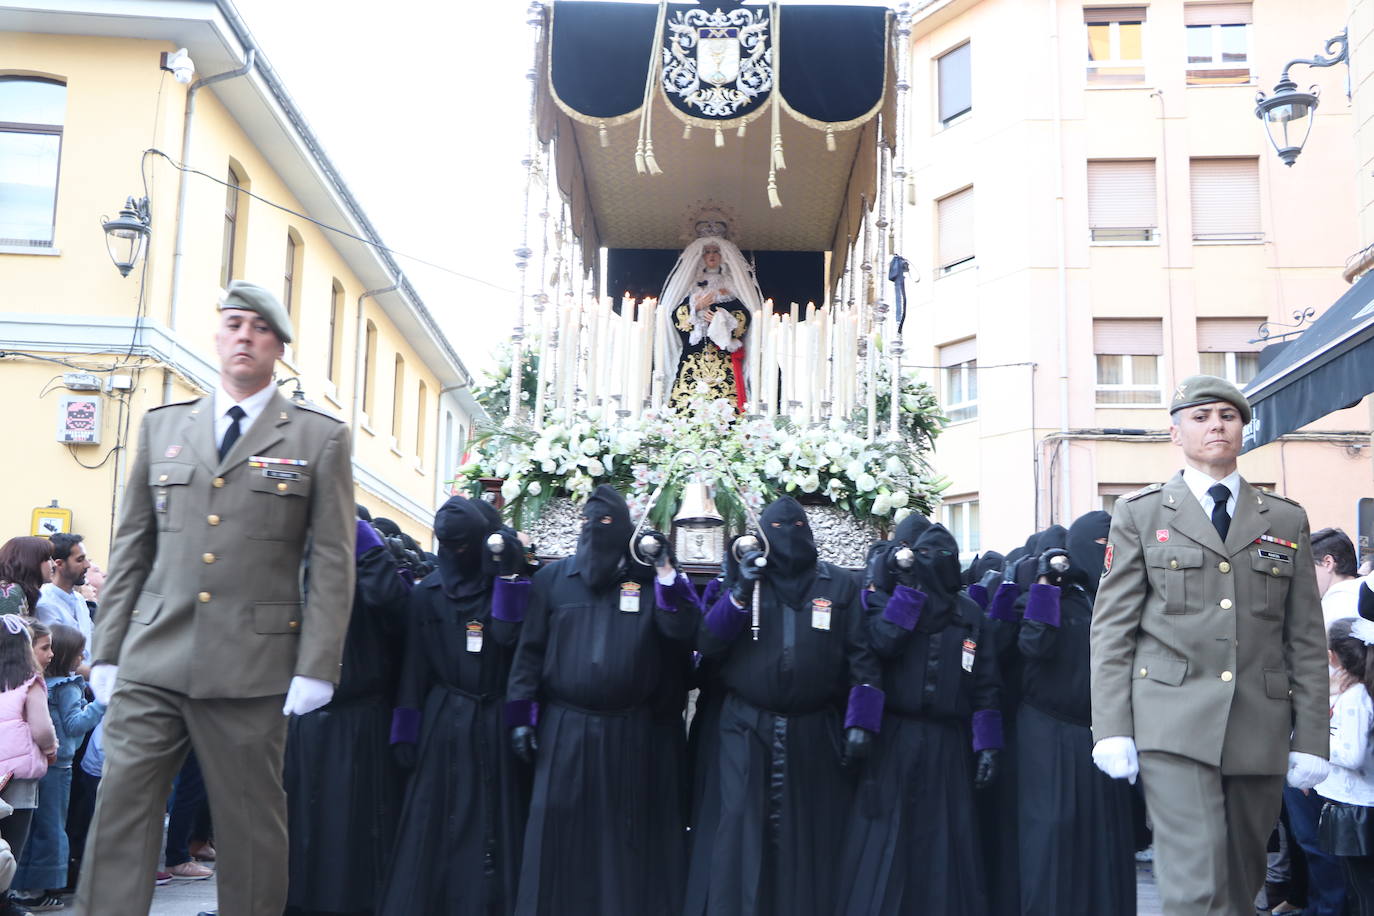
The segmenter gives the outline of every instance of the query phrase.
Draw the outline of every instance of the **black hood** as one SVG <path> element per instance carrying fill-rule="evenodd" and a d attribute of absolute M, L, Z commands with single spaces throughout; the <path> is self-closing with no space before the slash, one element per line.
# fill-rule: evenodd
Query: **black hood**
<path fill-rule="evenodd" d="M 1025 552 L 1018 561 L 1014 576 L 1014 580 L 1024 593 L 1029 590 L 1029 586 L 1035 582 L 1034 574 L 1041 550 L 1040 546 L 1041 533 L 1035 533 L 1028 538 L 1023 548 Z"/>
<path fill-rule="evenodd" d="M 891 539 L 894 544 L 914 547 L 917 540 L 925 531 L 931 527 L 931 522 L 925 517 L 915 512 L 908 514 L 897 526 Z"/>
<path fill-rule="evenodd" d="M 433 532 L 440 545 L 437 555 L 442 588 L 447 596 L 457 599 L 479 593 L 487 587 L 488 578 L 484 573 L 483 562 L 486 537 L 502 527 L 500 515 L 490 504 L 483 500 L 454 496 L 445 502 L 436 513 Z"/>
<path fill-rule="evenodd" d="M 760 516 L 760 523 L 769 547 L 765 576 L 789 606 L 797 607 L 804 598 L 816 573 L 818 555 L 813 533 L 806 515 L 800 504 L 790 497 L 782 497 L 767 506 Z"/>
<path fill-rule="evenodd" d="M 966 572 L 964 579 L 966 585 L 977 583 L 990 571 L 996 571 L 1000 573 L 1006 565 L 1006 559 L 997 551 L 988 551 L 976 557 Z"/>
<path fill-rule="evenodd" d="M 622 495 L 611 486 L 603 484 L 596 488 L 583 506 L 582 514 L 583 522 L 574 559 L 575 568 L 593 590 L 601 590 L 614 583 L 624 576 L 629 564 L 628 547 L 634 529 L 628 506 Z M 601 522 L 606 516 L 610 519 L 609 524 Z"/>
<path fill-rule="evenodd" d="M 1097 543 L 1098 539 L 1106 539 L 1109 533 L 1111 521 L 1110 514 L 1100 509 L 1083 515 L 1074 521 L 1068 531 L 1067 542 L 1071 562 L 1070 579 L 1095 596 L 1104 563 L 1106 543 Z"/>
<path fill-rule="evenodd" d="M 921 590 L 928 596 L 928 600 L 937 602 L 939 607 L 944 607 L 954 600 L 962 586 L 962 574 L 959 558 L 959 547 L 956 540 L 943 525 L 935 524 L 928 527 L 918 538 L 915 545 L 915 569 Z"/>

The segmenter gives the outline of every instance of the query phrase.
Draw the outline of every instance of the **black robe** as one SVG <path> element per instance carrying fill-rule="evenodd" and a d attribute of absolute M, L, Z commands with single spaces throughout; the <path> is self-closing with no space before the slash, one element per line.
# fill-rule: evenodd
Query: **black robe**
<path fill-rule="evenodd" d="M 321 709 L 289 720 L 283 777 L 288 797 L 289 866 L 288 906 L 299 910 L 351 913 L 372 909 L 378 900 L 390 856 L 405 776 L 394 763 L 388 746 L 392 708 L 404 650 L 406 599 L 409 588 L 387 548 L 377 546 L 358 558 L 353 608 L 344 646 L 340 682 L 331 702 Z"/>
<path fill-rule="evenodd" d="M 760 583 L 760 633 L 755 642 L 748 626 L 750 610 L 736 610 L 724 594 L 708 612 L 697 642 L 704 657 L 719 661 L 719 679 L 725 692 L 719 715 L 717 758 L 707 771 L 692 848 L 685 913 L 689 916 L 833 916 L 839 880 L 837 864 L 857 777 L 841 768 L 847 701 L 861 684 L 881 698 L 879 667 L 865 633 L 856 576 L 822 561 L 789 606 L 767 578 Z"/>
<path fill-rule="evenodd" d="M 840 870 L 845 882 L 840 913 L 849 916 L 927 916 L 985 916 L 987 907 L 974 804 L 971 721 L 974 715 L 998 710 L 1000 680 L 993 646 L 989 644 L 981 608 L 963 593 L 956 596 L 942 620 L 926 620 L 928 607 L 916 627 L 906 630 L 885 613 L 892 598 L 882 590 L 866 592 L 867 618 L 873 649 L 882 660 L 887 699 L 881 739 L 876 746 L 851 820 Z"/>
<path fill-rule="evenodd" d="M 1088 912 L 1097 916 L 1135 916 L 1136 897 L 1130 784 L 1109 778 L 1092 761 L 1089 636 L 1092 608 L 1090 596 L 1078 585 L 1066 585 L 1059 600 L 1060 622 L 1057 627 L 1028 613 L 1020 625 L 1019 648 L 1024 660 L 1023 698 L 1019 712 L 1019 846 L 1021 913 L 1027 916 Z M 1040 601 L 1042 595 L 1031 593 L 1029 601 Z M 1040 584 L 1035 591 L 1054 589 Z"/>
<path fill-rule="evenodd" d="M 651 807 L 668 805 L 655 782 L 665 751 L 662 728 L 656 727 L 655 704 L 665 665 L 665 648 L 686 659 L 700 614 L 699 602 L 689 585 L 671 593 L 670 610 L 659 608 L 653 577 L 631 580 L 632 572 L 601 589 L 593 589 L 574 556 L 554 563 L 537 572 L 509 682 L 510 724 L 525 724 L 518 716 L 538 703 L 534 788 L 524 843 L 517 915 L 561 916 L 582 912 L 602 916 L 660 916 L 661 893 L 650 885 L 672 871 L 667 859 L 681 854 L 681 849 L 662 849 L 663 812 L 651 816 Z"/>
<path fill-rule="evenodd" d="M 411 630 L 407 645 L 407 666 L 396 706 L 410 710 L 422 709 L 416 765 L 407 790 L 391 869 L 380 916 L 432 913 L 448 916 L 502 916 L 513 911 L 520 861 L 521 842 L 529 798 L 530 769 L 510 753 L 503 723 L 505 688 L 519 624 L 493 618 L 491 587 L 454 599 L 444 593 L 441 571 L 434 571 L 417 586 L 411 597 Z M 481 634 L 480 651 L 470 651 L 470 629 Z"/>

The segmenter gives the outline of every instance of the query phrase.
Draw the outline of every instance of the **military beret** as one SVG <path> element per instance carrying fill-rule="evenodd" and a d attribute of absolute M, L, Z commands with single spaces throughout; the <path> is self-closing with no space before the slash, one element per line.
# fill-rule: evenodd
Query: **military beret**
<path fill-rule="evenodd" d="M 1195 375 L 1185 379 L 1174 389 L 1170 413 L 1202 404 L 1217 402 L 1225 402 L 1231 404 L 1240 412 L 1243 423 L 1247 424 L 1251 422 L 1252 412 L 1249 402 L 1239 389 L 1229 381 L 1218 377 L 1207 375 Z"/>
<path fill-rule="evenodd" d="M 283 343 L 292 342 L 291 323 L 288 313 L 275 296 L 265 288 L 242 280 L 232 280 L 218 303 L 219 310 L 238 309 L 256 312 L 263 318 Z"/>

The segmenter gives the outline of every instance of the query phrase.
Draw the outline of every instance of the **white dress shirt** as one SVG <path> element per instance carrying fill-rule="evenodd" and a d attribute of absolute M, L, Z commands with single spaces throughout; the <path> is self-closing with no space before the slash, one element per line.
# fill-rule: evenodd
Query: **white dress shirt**
<path fill-rule="evenodd" d="M 269 383 L 264 388 L 237 403 L 224 389 L 222 385 L 217 385 L 214 396 L 215 424 L 215 445 L 216 451 L 234 420 L 227 413 L 234 406 L 240 407 L 246 416 L 240 421 L 240 435 L 247 433 L 255 420 L 263 411 L 275 392 L 275 384 Z"/>
<path fill-rule="evenodd" d="M 1241 478 L 1237 469 L 1218 481 L 1206 473 L 1186 465 L 1183 472 L 1184 482 L 1201 505 L 1205 515 L 1210 519 L 1214 506 L 1214 501 L 1207 491 L 1219 482 L 1230 490 L 1230 496 L 1227 502 L 1227 514 L 1233 519 L 1237 505 L 1238 492 Z"/>

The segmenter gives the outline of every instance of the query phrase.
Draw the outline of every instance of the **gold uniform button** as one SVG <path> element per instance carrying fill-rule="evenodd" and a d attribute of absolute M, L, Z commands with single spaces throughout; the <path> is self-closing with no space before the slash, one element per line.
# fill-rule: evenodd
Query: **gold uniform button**
<path fill-rule="evenodd" d="M 298 629 L 299 625 L 298 621 L 293 620 L 288 623 L 289 629 Z"/>
<path fill-rule="evenodd" d="M 1231 566 L 1229 562 L 1222 560 L 1218 565 L 1218 569 L 1220 573 L 1225 574 L 1230 572 Z"/>
<path fill-rule="evenodd" d="M 1274 577 L 1280 575 L 1280 569 L 1276 566 L 1271 568 L 1271 573 Z"/>
<path fill-rule="evenodd" d="M 140 615 L 141 611 L 138 609 L 134 609 L 132 612 L 132 616 L 136 617 Z"/>
<path fill-rule="evenodd" d="M 205 564 L 213 564 L 216 560 L 216 554 L 208 552 L 203 554 L 202 559 Z"/>
<path fill-rule="evenodd" d="M 216 488 L 222 488 L 225 484 L 225 479 L 221 477 L 217 477 L 212 481 L 212 485 Z"/>
<path fill-rule="evenodd" d="M 198 599 L 200 603 L 208 603 L 211 599 L 211 593 L 203 591 L 198 594 Z"/>
<path fill-rule="evenodd" d="M 1229 670 L 1221 672 L 1220 679 L 1224 682 L 1230 682 L 1233 678 L 1233 674 Z"/>
<path fill-rule="evenodd" d="M 280 482 L 276 485 L 277 491 L 283 492 L 288 489 L 288 485 L 284 482 Z"/>
<path fill-rule="evenodd" d="M 1218 603 L 1222 610 L 1228 610 L 1232 608 L 1233 602 L 1228 598 L 1224 598 Z"/>
<path fill-rule="evenodd" d="M 1169 563 L 1171 569 L 1178 569 L 1178 562 L 1175 558 L 1174 560 L 1170 560 L 1170 565 Z"/>
<path fill-rule="evenodd" d="M 163 474 L 159 476 L 159 482 L 166 482 L 168 479 L 168 475 Z"/>
<path fill-rule="evenodd" d="M 219 515 L 212 514 L 207 516 L 207 523 L 211 526 L 215 526 L 219 525 L 221 520 Z"/>
<path fill-rule="evenodd" d="M 1140 668 L 1139 671 L 1139 676 L 1143 677 L 1147 676 L 1148 672 L 1148 668 Z"/>

